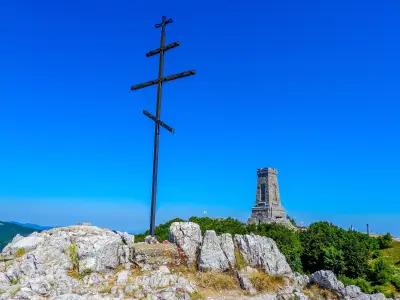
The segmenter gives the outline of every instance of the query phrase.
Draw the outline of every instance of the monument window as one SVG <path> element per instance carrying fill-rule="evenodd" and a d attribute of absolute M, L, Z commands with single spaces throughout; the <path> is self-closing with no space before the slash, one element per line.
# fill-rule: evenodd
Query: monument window
<path fill-rule="evenodd" d="M 266 186 L 263 182 L 261 185 L 261 201 L 264 202 L 265 202 L 265 190 Z"/>

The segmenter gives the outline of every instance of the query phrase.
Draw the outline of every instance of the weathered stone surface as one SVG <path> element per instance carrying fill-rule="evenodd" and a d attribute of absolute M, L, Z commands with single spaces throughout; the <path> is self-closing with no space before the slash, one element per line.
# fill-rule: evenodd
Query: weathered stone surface
<path fill-rule="evenodd" d="M 304 294 L 300 292 L 295 292 L 291 293 L 281 293 L 277 295 L 276 300 L 309 300 L 309 297 Z"/>
<path fill-rule="evenodd" d="M 197 257 L 202 240 L 202 237 L 200 227 L 198 224 L 190 222 L 173 222 L 170 227 L 169 237 L 169 241 L 175 244 L 182 249 L 187 258 L 187 263 L 192 264 L 196 262 Z"/>
<path fill-rule="evenodd" d="M 153 299 L 190 299 L 190 294 L 195 291 L 195 287 L 186 279 L 175 274 L 171 274 L 165 266 L 158 270 L 138 277 L 131 283 L 125 287 L 125 293 L 131 297 Z"/>
<path fill-rule="evenodd" d="M 336 278 L 335 274 L 331 271 L 322 270 L 316 272 L 312 274 L 310 278 L 310 282 L 313 283 L 318 284 L 320 287 L 328 289 L 335 293 L 339 295 L 341 299 L 350 300 L 382 300 L 386 299 L 384 295 L 379 293 L 380 294 L 367 294 L 363 293 L 359 287 L 352 285 L 346 286 L 340 281 Z"/>
<path fill-rule="evenodd" d="M 128 281 L 129 275 L 129 271 L 125 270 L 122 271 L 117 274 L 117 282 L 116 280 L 117 285 L 125 285 Z"/>
<path fill-rule="evenodd" d="M 202 244 L 199 257 L 198 266 L 199 270 L 204 271 L 212 271 L 219 272 L 228 270 L 230 267 L 229 261 L 221 247 L 220 239 L 213 230 L 207 230 L 205 233 Z"/>
<path fill-rule="evenodd" d="M 167 265 L 174 265 L 178 266 L 184 263 L 187 257 L 181 257 L 180 253 L 176 245 L 171 243 L 160 243 L 154 244 L 140 243 L 136 243 L 133 248 L 133 262 L 138 266 L 144 271 L 155 270 L 159 269 L 160 266 Z"/>
<path fill-rule="evenodd" d="M 276 244 L 272 239 L 265 237 L 258 236 L 253 234 L 248 235 L 235 235 L 235 242 L 240 252 L 244 259 L 249 265 L 253 267 L 260 268 L 267 273 L 271 275 L 292 275 L 292 271 L 286 260 L 284 256 L 279 250 Z"/>
<path fill-rule="evenodd" d="M 305 287 L 309 284 L 310 280 L 309 276 L 305 275 L 306 274 L 301 274 L 297 272 L 295 272 L 293 278 L 294 283 L 295 287 L 299 289 L 303 289 Z"/>
<path fill-rule="evenodd" d="M 81 272 L 107 272 L 128 261 L 130 250 L 124 239 L 134 240 L 132 236 L 124 234 L 125 238 L 113 231 L 92 226 L 81 225 L 54 229 L 38 233 L 34 233 L 27 237 L 18 237 L 5 247 L 2 254 L 11 255 L 21 248 L 25 249 L 26 253 L 23 257 L 16 258 L 8 263 L 5 271 L 0 273 L 0 278 L 4 278 L 4 274 L 8 278 L 9 283 L 2 284 L 4 292 L 0 295 L 0 299 L 7 299 L 13 294 L 18 298 L 50 297 L 69 293 L 77 289 L 82 289 L 81 284 L 78 280 L 68 275 L 72 267 L 71 254 L 72 248 L 78 250 L 76 254 Z M 85 293 L 85 288 L 80 292 Z"/>
<path fill-rule="evenodd" d="M 285 224 L 292 227 L 288 219 L 284 208 L 282 205 L 280 197 L 278 181 L 277 178 L 278 170 L 273 168 L 262 168 L 257 170 L 257 186 L 255 206 L 253 207 L 251 216 L 248 221 L 249 224 L 270 223 L 280 223 Z"/>
<path fill-rule="evenodd" d="M 335 292 L 339 292 L 343 289 L 345 288 L 344 284 L 336 278 L 335 274 L 331 271 L 323 270 L 315 272 L 311 275 L 310 280 L 311 283 L 315 283 L 319 285 L 320 287 L 328 289 Z"/>
<path fill-rule="evenodd" d="M 251 295 L 253 295 L 257 293 L 257 292 L 250 279 L 251 273 L 258 271 L 250 267 L 246 267 L 243 269 L 235 272 L 237 277 L 241 288 L 246 291 Z"/>
<path fill-rule="evenodd" d="M 144 242 L 148 244 L 158 244 L 159 242 L 156 238 L 150 235 L 149 235 L 145 237 Z"/>
<path fill-rule="evenodd" d="M 232 235 L 228 233 L 225 233 L 220 236 L 220 244 L 221 248 L 227 259 L 229 263 L 230 268 L 233 269 L 234 269 L 235 265 L 235 257 L 234 250 L 235 252 L 234 245 Z"/>

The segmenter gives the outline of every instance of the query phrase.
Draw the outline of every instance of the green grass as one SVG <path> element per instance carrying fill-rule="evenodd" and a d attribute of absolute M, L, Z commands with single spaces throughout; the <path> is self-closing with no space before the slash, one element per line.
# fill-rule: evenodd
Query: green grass
<path fill-rule="evenodd" d="M 381 252 L 384 258 L 394 265 L 400 267 L 400 242 L 396 241 L 394 241 L 391 248 L 381 250 Z"/>

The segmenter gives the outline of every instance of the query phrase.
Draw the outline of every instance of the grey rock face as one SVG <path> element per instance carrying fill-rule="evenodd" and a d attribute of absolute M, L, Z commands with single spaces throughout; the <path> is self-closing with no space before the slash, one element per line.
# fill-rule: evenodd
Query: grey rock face
<path fill-rule="evenodd" d="M 232 235 L 228 233 L 227 233 L 220 235 L 220 245 L 223 252 L 229 263 L 230 268 L 233 269 L 234 269 L 235 265 L 235 256 L 234 252 L 235 250 Z"/>
<path fill-rule="evenodd" d="M 154 237 L 150 235 L 148 235 L 147 237 L 146 235 L 144 242 L 148 244 L 157 244 L 159 243 L 157 239 Z"/>
<path fill-rule="evenodd" d="M 203 241 L 200 252 L 198 264 L 199 270 L 204 271 L 217 271 L 215 272 L 225 271 L 230 268 L 230 263 L 224 252 L 221 247 L 220 239 L 213 230 L 207 230 L 204 236 Z"/>
<path fill-rule="evenodd" d="M 344 284 L 336 278 L 335 274 L 331 271 L 322 270 L 316 272 L 311 275 L 310 280 L 311 283 L 315 283 L 319 285 L 320 287 L 328 289 L 335 292 L 339 292 L 345 288 Z"/>
<path fill-rule="evenodd" d="M 17 250 L 22 248 L 28 251 L 35 249 L 39 244 L 43 243 L 44 240 L 39 233 L 35 232 L 33 233 L 27 237 L 23 237 L 19 235 L 16 235 L 10 243 L 4 248 L 2 252 L 9 255 L 14 255 Z"/>
<path fill-rule="evenodd" d="M 322 270 L 316 272 L 311 275 L 310 280 L 311 283 L 315 283 L 322 287 L 330 290 L 334 292 L 339 295 L 341 299 L 350 300 L 383 300 L 387 298 L 382 294 L 367 294 L 363 293 L 359 287 L 352 285 L 346 286 L 340 281 L 336 278 L 335 274 L 331 271 Z"/>
<path fill-rule="evenodd" d="M 146 299 L 163 299 L 167 300 L 171 299 L 190 299 L 190 294 L 195 291 L 195 287 L 186 279 L 175 274 L 171 274 L 167 267 L 161 267 L 160 269 L 149 274 L 137 277 L 132 283 L 127 285 L 125 289 L 125 293 L 135 298 L 141 299 L 147 297 Z"/>
<path fill-rule="evenodd" d="M 130 250 L 123 236 L 113 231 L 92 226 L 82 226 L 61 227 L 38 233 L 34 233 L 27 237 L 17 237 L 3 249 L 2 255 L 14 255 L 18 249 L 25 248 L 26 254 L 9 262 L 4 272 L 0 272 L 0 281 L 3 281 L 5 275 L 9 282 L 1 283 L 3 292 L 0 296 L 0 299 L 9 299 L 14 293 L 16 298 L 34 299 L 36 297 L 51 297 L 68 293 L 77 289 L 82 289 L 81 282 L 67 274 L 72 269 L 71 248 L 75 249 L 80 271 L 91 272 L 108 272 L 121 264 L 128 262 Z M 126 239 L 133 240 L 133 236 L 124 234 Z"/>
<path fill-rule="evenodd" d="M 185 262 L 186 258 L 184 257 L 181 258 L 179 254 L 180 254 L 176 245 L 171 243 L 160 243 L 154 244 L 140 243 L 136 243 L 133 248 L 133 263 L 138 266 L 144 271 L 157 270 L 160 266 L 167 265 L 173 265 L 177 266 Z"/>
<path fill-rule="evenodd" d="M 169 241 L 175 244 L 182 249 L 187 258 L 188 264 L 192 264 L 196 262 L 197 257 L 200 245 L 202 241 L 202 237 L 200 228 L 198 224 L 190 222 L 175 222 L 171 224 L 169 234 Z"/>
<path fill-rule="evenodd" d="M 257 293 L 257 292 L 254 286 L 250 280 L 249 275 L 250 277 L 252 272 L 256 272 L 256 270 L 250 267 L 247 267 L 242 270 L 238 271 L 236 271 L 236 275 L 238 279 L 240 285 L 242 289 L 246 291 L 251 295 L 253 295 Z"/>
<path fill-rule="evenodd" d="M 282 276 L 286 275 L 291 277 L 292 271 L 286 260 L 284 256 L 279 250 L 276 244 L 272 239 L 265 237 L 258 236 L 253 234 L 248 235 L 235 235 L 235 242 L 240 252 L 244 259 L 249 265 L 253 267 L 260 268 L 267 273 L 271 275 L 278 276 L 276 275 Z"/>
<path fill-rule="evenodd" d="M 303 274 L 302 274 L 295 272 L 293 278 L 295 287 L 299 288 L 297 289 L 302 289 L 308 285 L 310 281 L 310 279 L 307 275 Z"/>
<path fill-rule="evenodd" d="M 276 299 L 279 300 L 309 300 L 309 297 L 304 294 L 300 292 L 294 292 L 292 293 L 282 293 L 277 295 Z"/>

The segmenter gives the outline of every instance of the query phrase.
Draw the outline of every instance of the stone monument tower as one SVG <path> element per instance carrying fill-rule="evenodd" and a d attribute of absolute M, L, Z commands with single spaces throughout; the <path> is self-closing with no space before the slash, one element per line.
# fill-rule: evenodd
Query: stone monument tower
<path fill-rule="evenodd" d="M 249 224 L 270 223 L 289 223 L 284 207 L 282 206 L 279 191 L 277 176 L 278 172 L 277 169 L 271 168 L 262 168 L 257 170 L 257 174 L 258 178 L 257 180 L 256 201 L 255 205 L 252 209 L 252 214 L 248 221 Z"/>

